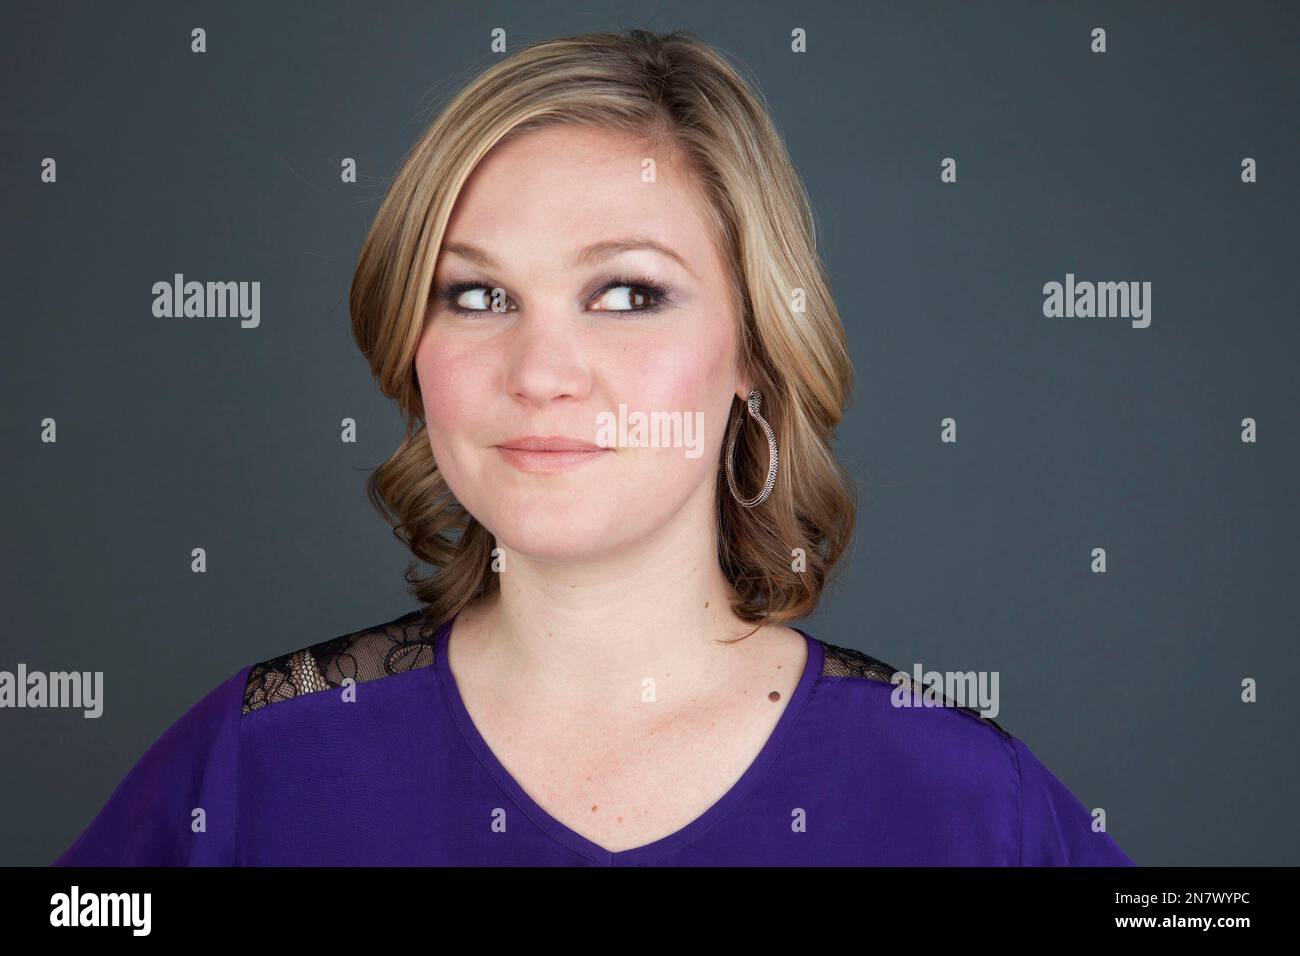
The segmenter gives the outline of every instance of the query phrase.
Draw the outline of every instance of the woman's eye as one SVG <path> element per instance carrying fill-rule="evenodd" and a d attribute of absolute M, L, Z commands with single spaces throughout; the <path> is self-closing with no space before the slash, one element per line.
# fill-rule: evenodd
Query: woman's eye
<path fill-rule="evenodd" d="M 596 311 L 647 311 L 653 309 L 658 303 L 658 296 L 655 291 L 640 285 L 622 283 L 615 285 L 607 286 L 598 299 L 597 303 L 605 302 L 605 306 L 597 305 Z"/>
<path fill-rule="evenodd" d="M 454 309 L 461 312 L 504 312 L 508 310 L 508 301 L 503 289 L 480 286 L 463 285 L 449 289 L 448 296 Z"/>
<path fill-rule="evenodd" d="M 649 279 L 610 279 L 593 300 L 591 307 L 594 311 L 637 313 L 655 312 L 662 308 L 668 297 L 667 289 Z M 516 308 L 503 289 L 472 282 L 461 282 L 448 285 L 442 293 L 442 299 L 451 310 L 462 315 L 497 312 L 503 313 Z"/>

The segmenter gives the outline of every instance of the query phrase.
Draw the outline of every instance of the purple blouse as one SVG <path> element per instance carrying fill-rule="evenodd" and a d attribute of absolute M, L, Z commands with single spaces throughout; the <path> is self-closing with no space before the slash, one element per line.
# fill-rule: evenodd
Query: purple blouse
<path fill-rule="evenodd" d="M 628 850 L 611 853 L 551 817 L 513 779 L 482 739 L 461 699 L 445 653 L 452 619 L 433 627 L 417 612 L 243 668 L 192 706 L 141 756 L 85 831 L 52 865 L 94 866 L 323 865 L 798 865 L 1135 865 L 1106 832 L 1094 832 L 1090 813 L 1020 740 L 966 707 L 895 707 L 893 668 L 856 650 L 829 645 L 800 630 L 809 646 L 807 666 L 771 736 L 740 779 L 703 814 L 670 835 Z"/>

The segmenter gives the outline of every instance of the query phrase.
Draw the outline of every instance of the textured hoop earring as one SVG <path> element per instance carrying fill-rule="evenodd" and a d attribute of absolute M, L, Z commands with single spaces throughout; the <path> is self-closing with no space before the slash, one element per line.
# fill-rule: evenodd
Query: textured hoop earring
<path fill-rule="evenodd" d="M 736 438 L 743 416 L 737 416 L 732 425 L 729 436 L 725 458 L 725 474 L 732 495 L 742 507 L 752 508 L 766 500 L 773 490 L 778 467 L 778 449 L 773 429 L 760 413 L 762 397 L 758 388 L 750 392 L 746 403 L 748 414 L 758 422 L 765 432 L 768 441 L 770 462 L 766 480 L 763 489 L 756 497 L 747 500 L 741 496 L 735 483 L 733 459 Z"/>

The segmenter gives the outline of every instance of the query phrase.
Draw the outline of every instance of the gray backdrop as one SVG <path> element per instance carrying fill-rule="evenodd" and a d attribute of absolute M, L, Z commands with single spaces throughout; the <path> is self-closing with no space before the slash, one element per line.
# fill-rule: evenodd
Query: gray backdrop
<path fill-rule="evenodd" d="M 45 865 L 74 839 L 153 740 L 201 696 L 244 665 L 414 608 L 400 577 L 409 557 L 364 500 L 364 476 L 394 448 L 401 426 L 350 339 L 346 296 L 358 248 L 389 177 L 435 101 L 492 61 L 490 30 L 505 27 L 512 49 L 535 38 L 606 28 L 690 29 L 754 71 L 816 205 L 819 241 L 850 338 L 860 383 L 838 444 L 863 487 L 864 512 L 844 581 L 805 629 L 898 665 L 999 671 L 1002 722 L 1090 807 L 1106 807 L 1110 832 L 1139 865 L 1298 863 L 1294 614 L 1297 446 L 1296 302 L 1299 9 L 1284 3 L 537 4 L 6 4 L 0 33 L 3 229 L 3 559 L 0 669 L 104 671 L 106 710 L 98 720 L 70 710 L 1 709 L 0 863 Z M 261 282 L 261 323 L 153 317 L 151 284 L 180 272 L 193 279 Z M 1077 280 L 1151 282 L 1151 320 L 1043 316 L 1043 284 Z M 360 182 L 340 183 L 339 161 L 356 156 Z M 207 29 L 208 53 L 189 52 L 192 27 Z M 190 572 L 192 547 L 208 549 L 208 573 Z M 340 442 L 341 418 L 358 420 L 359 442 Z M 1092 28 L 1106 28 L 1107 53 L 1090 52 Z M 57 159 L 57 184 L 40 181 L 43 158 Z M 793 28 L 808 31 L 807 53 L 790 52 Z M 941 442 L 940 420 L 956 419 L 958 442 Z M 1241 702 L 1242 679 L 1258 681 L 1258 703 Z M 44 418 L 57 420 L 57 444 L 40 441 Z M 943 158 L 957 160 L 957 183 L 941 182 Z M 1258 163 L 1258 182 L 1242 182 L 1243 158 Z M 1243 418 L 1257 421 L 1257 442 L 1241 441 Z M 1095 547 L 1106 548 L 1107 572 L 1090 570 Z"/>

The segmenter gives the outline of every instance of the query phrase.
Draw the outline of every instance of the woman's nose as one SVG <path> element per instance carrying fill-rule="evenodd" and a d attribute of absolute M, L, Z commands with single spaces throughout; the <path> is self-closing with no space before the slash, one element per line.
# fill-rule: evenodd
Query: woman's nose
<path fill-rule="evenodd" d="M 507 385 L 512 395 L 534 403 L 542 403 L 558 397 L 580 398 L 587 394 L 590 383 L 590 371 L 583 342 L 584 316 L 557 303 L 550 303 L 521 314 L 506 335 Z"/>

